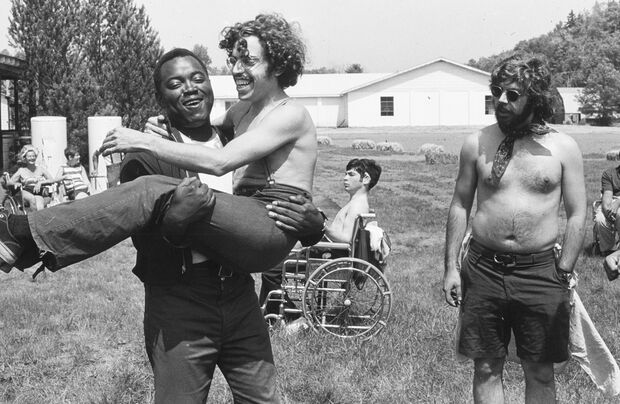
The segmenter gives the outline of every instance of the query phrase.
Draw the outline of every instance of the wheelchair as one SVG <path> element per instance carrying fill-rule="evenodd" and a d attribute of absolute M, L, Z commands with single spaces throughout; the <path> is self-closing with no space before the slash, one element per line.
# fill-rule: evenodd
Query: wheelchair
<path fill-rule="evenodd" d="M 21 184 L 10 184 L 10 176 L 8 172 L 4 172 L 0 181 L 4 192 L 2 198 L 1 205 L 8 213 L 12 214 L 23 215 L 27 214 L 28 209 L 22 197 Z M 56 203 L 58 193 L 56 184 L 42 186 L 45 190 L 46 206 L 50 206 Z"/>
<path fill-rule="evenodd" d="M 351 243 L 340 243 L 321 241 L 313 246 L 293 249 L 286 260 L 282 264 L 282 278 L 281 289 L 270 291 L 262 308 L 266 320 L 275 326 L 285 324 L 289 318 L 303 317 L 315 332 L 324 332 L 342 338 L 356 338 L 369 339 L 386 327 L 391 312 L 392 302 L 392 291 L 383 270 L 386 264 L 384 258 L 370 249 L 370 232 L 367 224 L 375 218 L 375 213 L 357 216 Z M 265 314 L 266 308 L 269 303 L 279 303 L 278 313 Z"/>

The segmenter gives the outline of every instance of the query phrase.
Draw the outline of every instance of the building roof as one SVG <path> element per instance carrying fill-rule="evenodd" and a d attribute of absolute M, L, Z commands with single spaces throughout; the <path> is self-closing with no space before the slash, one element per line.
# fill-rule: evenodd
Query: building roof
<path fill-rule="evenodd" d="M 367 87 L 380 82 L 421 69 L 434 64 L 441 63 L 445 63 L 488 77 L 490 76 L 490 73 L 473 67 L 456 62 L 443 58 L 439 58 L 434 60 L 402 71 L 398 71 L 394 73 L 382 76 L 374 80 L 369 82 L 363 83 L 355 87 L 349 88 L 346 93 L 358 90 L 362 88 Z"/>
<path fill-rule="evenodd" d="M 10 80 L 19 79 L 24 75 L 26 68 L 26 64 L 25 60 L 7 55 L 0 53 L 0 79 L 6 80 Z"/>
<path fill-rule="evenodd" d="M 582 106 L 581 102 L 579 102 L 578 97 L 583 89 L 582 87 L 556 87 L 561 96 L 564 104 L 565 113 L 579 113 L 579 110 Z"/>
<path fill-rule="evenodd" d="M 346 93 L 350 88 L 357 87 L 365 83 L 373 82 L 391 74 L 387 73 L 342 73 L 340 74 L 305 74 L 301 76 L 295 86 L 287 88 L 286 92 L 289 96 L 297 98 L 310 97 L 339 97 Z M 236 89 L 235 83 L 230 75 L 220 76 L 214 76 L 210 76 L 214 93 L 218 99 L 237 99 L 238 95 Z"/>

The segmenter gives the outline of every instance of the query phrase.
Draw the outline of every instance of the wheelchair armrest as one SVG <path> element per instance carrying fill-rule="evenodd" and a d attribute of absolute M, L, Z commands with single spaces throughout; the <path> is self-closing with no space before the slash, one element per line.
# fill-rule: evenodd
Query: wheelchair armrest
<path fill-rule="evenodd" d="M 328 249 L 345 250 L 349 250 L 351 247 L 349 243 L 329 242 L 322 241 L 317 243 L 311 248 Z"/>

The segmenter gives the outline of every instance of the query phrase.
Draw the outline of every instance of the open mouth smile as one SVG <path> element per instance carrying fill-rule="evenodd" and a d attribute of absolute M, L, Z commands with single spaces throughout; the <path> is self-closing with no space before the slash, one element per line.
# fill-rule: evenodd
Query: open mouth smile
<path fill-rule="evenodd" d="M 241 89 L 242 89 L 248 86 L 252 83 L 252 80 L 242 77 L 235 77 L 234 79 L 238 90 Z"/>
<path fill-rule="evenodd" d="M 201 98 L 192 98 L 190 99 L 189 99 L 182 101 L 182 105 L 187 108 L 194 108 L 199 106 L 203 99 Z"/>

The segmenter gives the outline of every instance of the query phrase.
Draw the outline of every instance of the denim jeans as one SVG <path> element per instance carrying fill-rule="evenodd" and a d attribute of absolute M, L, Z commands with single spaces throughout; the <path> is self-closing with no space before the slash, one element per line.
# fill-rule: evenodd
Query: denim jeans
<path fill-rule="evenodd" d="M 158 221 L 168 200 L 181 180 L 159 175 L 141 177 L 87 198 L 58 205 L 28 215 L 30 229 L 37 246 L 43 253 L 44 260 L 49 269 L 57 270 L 95 255 L 113 246 Z M 286 200 L 288 196 L 303 193 L 300 189 L 283 185 L 273 185 L 255 193 L 252 197 L 238 196 L 217 192 L 215 206 L 207 217 L 192 223 L 187 229 L 186 236 L 189 246 L 236 272 L 260 272 L 274 266 L 286 256 L 297 240 L 293 236 L 277 228 L 274 221 L 268 217 L 265 205 L 273 200 Z"/>

